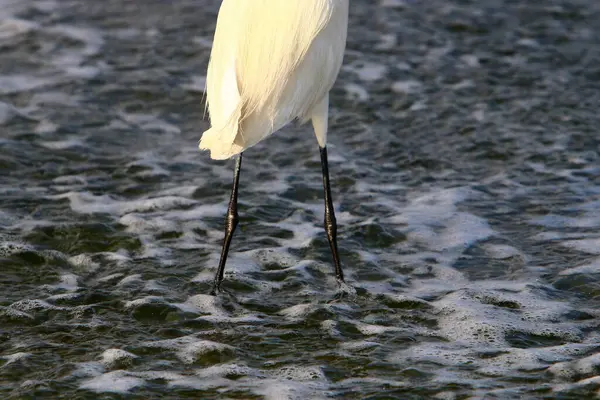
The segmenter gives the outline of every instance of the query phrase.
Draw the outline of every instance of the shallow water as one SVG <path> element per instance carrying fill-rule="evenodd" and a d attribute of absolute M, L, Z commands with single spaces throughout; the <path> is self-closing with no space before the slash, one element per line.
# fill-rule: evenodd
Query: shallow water
<path fill-rule="evenodd" d="M 590 0 L 495 1 L 439 0 L 352 0 L 349 40 L 344 69 L 333 91 L 329 156 L 342 259 L 347 278 L 358 294 L 338 301 L 322 219 L 323 211 L 319 156 L 310 126 L 291 126 L 246 153 L 240 185 L 241 227 L 234 238 L 224 286 L 228 294 L 215 298 L 207 295 L 218 258 L 234 162 L 216 162 L 196 149 L 204 128 L 202 94 L 218 1 L 145 2 L 61 0 L 0 0 L 0 394 L 2 398 L 58 398 L 419 399 L 585 399 L 600 395 L 600 165 L 599 161 L 600 3 Z"/>

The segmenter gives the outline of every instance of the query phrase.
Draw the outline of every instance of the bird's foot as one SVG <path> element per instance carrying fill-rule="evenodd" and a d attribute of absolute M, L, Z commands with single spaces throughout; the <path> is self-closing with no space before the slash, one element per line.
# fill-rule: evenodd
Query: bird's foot
<path fill-rule="evenodd" d="M 220 283 L 215 283 L 212 288 L 210 292 L 210 295 L 213 296 L 217 296 L 223 292 L 220 286 Z"/>
<path fill-rule="evenodd" d="M 338 289 L 333 299 L 328 302 L 333 303 L 338 302 L 344 300 L 354 300 L 357 296 L 357 292 L 355 288 L 349 285 L 344 281 L 338 278 Z"/>

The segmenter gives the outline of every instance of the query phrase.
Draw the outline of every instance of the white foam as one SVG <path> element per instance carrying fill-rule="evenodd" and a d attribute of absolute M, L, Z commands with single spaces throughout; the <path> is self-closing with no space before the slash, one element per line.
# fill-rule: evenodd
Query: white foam
<path fill-rule="evenodd" d="M 124 275 L 123 273 L 115 273 L 99 278 L 97 282 L 108 283 L 122 279 Z"/>
<path fill-rule="evenodd" d="M 96 253 L 101 256 L 102 256 L 105 261 L 112 262 L 116 263 L 117 265 L 121 265 L 126 263 L 130 261 L 130 257 L 125 254 L 124 255 L 124 251 L 120 250 L 116 252 L 104 252 Z"/>
<path fill-rule="evenodd" d="M 589 239 L 582 239 L 565 241 L 560 245 L 578 250 L 584 252 L 592 254 L 600 255 L 600 238 L 591 238 Z"/>
<path fill-rule="evenodd" d="M 37 77 L 26 75 L 0 75 L 0 94 L 5 95 L 27 91 L 39 88 L 56 82 L 56 79 Z"/>
<path fill-rule="evenodd" d="M 140 234 L 166 232 L 177 231 L 179 228 L 178 224 L 174 221 L 157 216 L 153 218 L 148 218 L 147 215 L 136 213 L 131 213 L 123 216 L 119 219 L 119 223 L 127 227 L 128 232 Z"/>
<path fill-rule="evenodd" d="M 59 126 L 56 124 L 50 121 L 46 120 L 43 120 L 38 123 L 34 129 L 34 132 L 39 135 L 43 136 L 44 135 L 48 135 L 54 133 L 58 130 Z"/>
<path fill-rule="evenodd" d="M 409 204 L 397 214 L 392 216 L 389 221 L 395 224 L 404 225 L 408 242 L 422 248 L 429 249 L 435 252 L 435 257 L 442 265 L 451 266 L 460 256 L 464 250 L 477 242 L 485 240 L 497 234 L 483 218 L 463 211 L 457 211 L 457 205 L 461 202 L 478 194 L 467 188 L 448 189 L 421 195 L 411 200 Z M 427 257 L 427 253 L 421 253 L 423 257 Z"/>
<path fill-rule="evenodd" d="M 394 8 L 403 8 L 407 7 L 407 3 L 406 0 L 380 0 L 380 5 L 381 7 Z"/>
<path fill-rule="evenodd" d="M 76 368 L 71 374 L 71 376 L 76 377 L 94 377 L 99 376 L 105 371 L 105 367 L 101 363 L 97 362 L 86 362 L 76 363 Z"/>
<path fill-rule="evenodd" d="M 179 186 L 169 187 L 161 190 L 157 193 L 158 197 L 169 196 L 185 197 L 187 198 L 192 197 L 197 189 L 197 185 L 181 185 Z"/>
<path fill-rule="evenodd" d="M 53 0 L 37 0 L 30 6 L 36 10 L 37 10 L 44 13 L 50 13 L 57 9 L 59 5 L 57 1 Z"/>
<path fill-rule="evenodd" d="M 559 394 L 562 392 L 572 392 L 572 391 L 576 392 L 579 390 L 585 389 L 587 387 L 593 388 L 597 388 L 600 384 L 600 375 L 580 380 L 572 384 L 559 384 L 553 386 L 553 391 Z M 596 397 L 600 395 L 600 390 L 595 390 Z"/>
<path fill-rule="evenodd" d="M 139 357 L 136 355 L 121 349 L 108 349 L 103 352 L 101 356 L 103 365 L 108 368 L 112 368 L 116 365 L 129 364 L 135 359 Z"/>
<path fill-rule="evenodd" d="M 79 276 L 71 273 L 65 273 L 60 275 L 59 281 L 60 282 L 52 285 L 44 285 L 45 288 L 51 290 L 60 290 L 70 292 L 74 292 L 78 290 L 79 286 L 78 287 Z"/>
<path fill-rule="evenodd" d="M 28 6 L 27 2 L 20 0 L 0 0 L 0 20 L 8 19 L 12 19 L 15 15 L 19 14 L 25 10 Z"/>
<path fill-rule="evenodd" d="M 112 393 L 119 393 L 124 394 L 136 388 L 144 385 L 145 381 L 139 378 L 131 376 L 125 371 L 117 370 L 118 371 L 108 372 L 82 382 L 79 388 L 99 393 L 107 392 Z"/>
<path fill-rule="evenodd" d="M 195 313 L 200 314 L 221 316 L 226 317 L 230 314 L 222 307 L 221 302 L 218 297 L 215 296 L 199 294 L 189 298 L 183 303 L 173 304 L 185 312 Z"/>
<path fill-rule="evenodd" d="M 35 251 L 35 248 L 29 244 L 7 240 L 8 241 L 0 241 L 0 255 L 5 257 L 9 257 L 12 255 L 21 253 L 29 251 Z"/>
<path fill-rule="evenodd" d="M 85 147 L 84 143 L 81 139 L 77 138 L 70 138 L 70 139 L 51 141 L 40 141 L 39 144 L 44 147 L 48 149 L 55 150 L 64 150 L 76 147 Z"/>
<path fill-rule="evenodd" d="M 253 257 L 254 251 L 232 253 L 228 256 L 226 273 L 227 275 L 227 279 L 235 278 L 250 282 L 257 282 L 248 275 L 248 273 L 261 271 L 261 265 Z M 205 269 L 196 275 L 193 279 L 194 282 L 206 282 L 214 280 L 214 270 L 205 268 Z M 214 252 L 210 256 L 208 265 L 211 266 L 217 267 L 220 255 Z"/>
<path fill-rule="evenodd" d="M 100 51 L 104 43 L 103 34 L 98 30 L 91 28 L 76 27 L 71 25 L 56 25 L 45 29 L 47 33 L 61 36 L 84 43 L 84 48 L 81 52 L 82 55 L 88 57 L 97 55 Z M 72 64 L 79 64 L 80 60 L 78 60 Z M 64 55 L 59 53 L 59 57 Z"/>
<path fill-rule="evenodd" d="M 234 363 L 226 363 L 218 365 L 211 366 L 197 370 L 196 373 L 197 376 L 203 378 L 211 378 L 220 377 L 228 375 L 233 375 L 237 377 L 242 376 L 255 375 L 259 375 L 260 373 L 247 366 Z"/>
<path fill-rule="evenodd" d="M 406 80 L 404 81 L 397 81 L 392 84 L 391 88 L 393 92 L 405 94 L 409 94 L 416 93 L 420 92 L 422 87 L 422 83 L 418 81 L 414 80 Z"/>
<path fill-rule="evenodd" d="M 257 394 L 263 395 L 266 400 L 284 400 L 323 399 L 328 398 L 324 392 L 328 385 L 326 380 L 321 370 L 316 367 L 283 367 L 275 371 L 275 378 L 269 378 L 261 380 L 258 388 L 254 390 Z"/>
<path fill-rule="evenodd" d="M 489 257 L 497 259 L 506 259 L 514 257 L 520 257 L 524 259 L 526 258 L 524 254 L 516 248 L 512 246 L 507 245 L 491 244 L 485 244 L 483 247 Z"/>
<path fill-rule="evenodd" d="M 587 274 L 600 274 L 600 258 L 596 258 L 591 262 L 575 267 L 569 268 L 559 272 L 560 275 L 564 275 Z"/>
<path fill-rule="evenodd" d="M 364 335 L 370 336 L 383 334 L 389 332 L 404 332 L 411 333 L 415 331 L 409 329 L 390 326 L 386 326 L 370 324 L 358 322 L 346 321 L 347 322 L 353 323 L 356 328 Z"/>
<path fill-rule="evenodd" d="M 318 308 L 318 305 L 312 304 L 299 304 L 280 310 L 278 313 L 292 319 L 299 319 L 304 317 L 317 308 Z"/>
<path fill-rule="evenodd" d="M 104 213 L 122 215 L 135 212 L 146 212 L 185 207 L 197 204 L 197 201 L 177 196 L 164 196 L 155 198 L 135 200 L 128 201 L 124 200 L 116 200 L 107 195 L 97 195 L 87 192 L 68 192 L 63 194 L 49 197 L 52 199 L 69 199 L 71 207 L 73 211 L 84 214 L 97 213 Z"/>
<path fill-rule="evenodd" d="M 342 342 L 340 345 L 341 348 L 346 350 L 355 351 L 359 351 L 376 348 L 381 346 L 383 344 L 377 343 L 379 342 L 361 340 L 360 341 L 356 341 Z"/>
<path fill-rule="evenodd" d="M 344 87 L 347 97 L 353 100 L 364 102 L 368 101 L 370 97 L 367 89 L 363 86 L 353 83 L 346 83 Z"/>
<path fill-rule="evenodd" d="M 392 50 L 396 48 L 398 44 L 397 42 L 397 38 L 396 34 L 392 33 L 388 34 L 384 34 L 380 35 L 379 40 L 381 41 L 374 47 L 378 50 Z"/>
<path fill-rule="evenodd" d="M 190 82 L 186 84 L 182 85 L 183 89 L 187 90 L 191 92 L 204 93 L 206 89 L 206 76 L 202 75 L 200 76 L 191 76 L 191 82 Z"/>
<path fill-rule="evenodd" d="M 13 119 L 17 114 L 17 113 L 14 107 L 8 103 L 0 102 L 0 125 L 3 125 L 7 123 Z"/>
<path fill-rule="evenodd" d="M 0 356 L 0 358 L 6 360 L 4 366 L 6 366 L 16 362 L 30 358 L 32 355 L 31 353 L 23 352 L 19 352 L 4 356 Z"/>
<path fill-rule="evenodd" d="M 195 363 L 198 359 L 207 354 L 215 352 L 223 354 L 232 352 L 236 349 L 229 345 L 208 340 L 203 340 L 193 336 L 186 336 L 173 339 L 160 340 L 156 341 L 143 343 L 145 347 L 158 348 L 174 351 L 176 356 L 185 364 L 190 364 Z"/>
<path fill-rule="evenodd" d="M 166 304 L 165 300 L 162 297 L 158 296 L 147 296 L 145 297 L 129 301 L 124 302 L 124 307 L 127 309 L 138 307 L 142 305 L 151 304 Z"/>
<path fill-rule="evenodd" d="M 367 82 L 372 82 L 383 79 L 386 75 L 388 70 L 386 66 L 381 64 L 366 62 L 360 62 L 351 65 L 347 65 L 342 68 L 351 71 L 356 74 L 358 78 L 362 81 Z"/>
<path fill-rule="evenodd" d="M 62 307 L 55 306 L 43 300 L 35 299 L 32 300 L 26 299 L 12 303 L 9 307 L 10 308 L 18 311 L 27 312 L 39 310 L 66 310 Z"/>
<path fill-rule="evenodd" d="M 129 113 L 122 112 L 118 115 L 125 121 L 140 128 L 141 130 L 149 132 L 154 131 L 175 135 L 179 135 L 181 132 L 180 128 L 159 118 L 158 115 Z"/>

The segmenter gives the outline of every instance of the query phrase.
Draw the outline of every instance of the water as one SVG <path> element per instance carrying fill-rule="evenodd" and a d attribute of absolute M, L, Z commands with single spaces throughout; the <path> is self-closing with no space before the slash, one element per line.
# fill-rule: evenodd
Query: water
<path fill-rule="evenodd" d="M 600 174 L 599 151 L 600 5 L 590 0 L 521 2 L 508 0 L 352 1 L 348 49 L 341 77 L 333 90 L 329 157 L 342 260 L 348 280 L 358 293 L 338 301 L 327 242 L 321 225 L 323 211 L 319 156 L 310 126 L 292 126 L 247 152 L 241 176 L 240 197 L 241 228 L 235 235 L 224 286 L 228 294 L 215 298 L 207 295 L 218 260 L 234 162 L 215 162 L 196 149 L 204 128 L 202 94 L 218 1 L 161 1 L 1 0 L 0 9 L 0 397 L 19 399 L 145 399 L 149 398 L 338 399 L 585 399 L 600 394 Z"/>

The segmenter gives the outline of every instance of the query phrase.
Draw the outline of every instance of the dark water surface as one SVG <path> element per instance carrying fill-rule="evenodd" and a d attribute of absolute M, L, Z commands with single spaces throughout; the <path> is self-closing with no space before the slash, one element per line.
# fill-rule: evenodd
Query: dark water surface
<path fill-rule="evenodd" d="M 216 162 L 196 149 L 204 128 L 202 93 L 218 4 L 217 0 L 143 1 L 0 0 L 0 399 L 171 399 L 194 398 L 263 399 L 583 399 L 600 397 L 600 2 L 592 0 L 427 0 L 353 0 L 345 66 L 332 93 L 330 164 L 344 269 L 358 296 L 331 303 L 336 290 L 327 242 L 322 227 L 322 191 L 317 143 L 309 126 L 291 126 L 246 153 L 240 188 L 241 226 L 234 239 L 225 286 L 229 294 L 216 298 L 207 295 L 218 258 L 234 162 Z"/>

